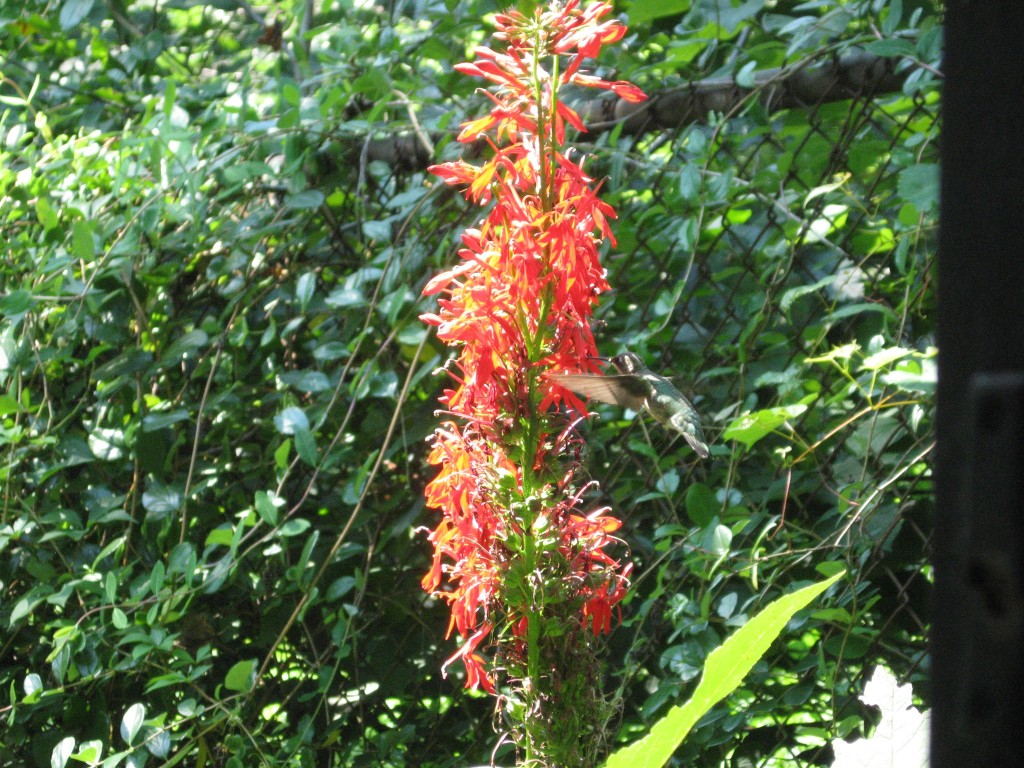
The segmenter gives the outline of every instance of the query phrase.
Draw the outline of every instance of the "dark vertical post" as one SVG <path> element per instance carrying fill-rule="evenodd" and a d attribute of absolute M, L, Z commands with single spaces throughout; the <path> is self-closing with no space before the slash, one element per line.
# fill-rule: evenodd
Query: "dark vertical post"
<path fill-rule="evenodd" d="M 939 271 L 939 350 L 936 581 L 932 646 L 933 659 L 932 768 L 1020 765 L 1024 746 L 1024 3 L 1019 0 L 947 0 Z"/>

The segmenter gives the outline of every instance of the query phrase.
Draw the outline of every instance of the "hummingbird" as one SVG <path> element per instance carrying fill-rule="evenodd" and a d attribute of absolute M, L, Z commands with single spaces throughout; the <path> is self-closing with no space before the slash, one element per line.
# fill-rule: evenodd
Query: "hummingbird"
<path fill-rule="evenodd" d="M 709 452 L 698 415 L 690 402 L 668 379 L 649 370 L 637 355 L 627 352 L 609 359 L 618 375 L 592 374 L 549 374 L 549 378 L 578 394 L 603 402 L 623 406 L 635 411 L 645 409 L 661 424 L 680 433 L 700 458 L 708 458 Z"/>

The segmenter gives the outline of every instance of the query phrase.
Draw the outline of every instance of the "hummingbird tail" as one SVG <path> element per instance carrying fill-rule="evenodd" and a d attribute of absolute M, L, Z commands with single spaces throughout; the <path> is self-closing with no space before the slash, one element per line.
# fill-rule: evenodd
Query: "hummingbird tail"
<path fill-rule="evenodd" d="M 701 459 L 706 459 L 710 456 L 708 446 L 695 436 L 688 433 L 684 433 L 684 436 L 687 442 L 690 446 Z"/>

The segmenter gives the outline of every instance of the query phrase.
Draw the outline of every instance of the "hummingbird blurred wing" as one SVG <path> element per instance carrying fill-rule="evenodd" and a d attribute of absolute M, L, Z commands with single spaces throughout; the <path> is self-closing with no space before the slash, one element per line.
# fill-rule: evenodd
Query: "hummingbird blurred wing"
<path fill-rule="evenodd" d="M 634 376 L 573 374 L 548 374 L 550 379 L 580 395 L 606 403 L 619 405 L 639 412 L 646 404 L 649 388 Z"/>

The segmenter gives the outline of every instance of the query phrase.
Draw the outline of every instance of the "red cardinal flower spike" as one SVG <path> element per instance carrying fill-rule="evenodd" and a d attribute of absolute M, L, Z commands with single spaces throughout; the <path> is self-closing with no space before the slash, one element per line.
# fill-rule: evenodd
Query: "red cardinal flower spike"
<path fill-rule="evenodd" d="M 615 20 L 603 20 L 611 4 L 570 1 L 526 16 L 513 10 L 496 16 L 496 39 L 505 43 L 501 50 L 478 46 L 475 60 L 455 68 L 490 83 L 491 113 L 464 124 L 458 141 L 471 143 L 483 135 L 494 151 L 489 161 L 478 167 L 461 159 L 429 168 L 447 184 L 464 185 L 470 202 L 492 205 L 476 227 L 463 233 L 459 264 L 429 280 L 423 293 L 438 296 L 438 311 L 421 316 L 457 354 L 449 369 L 454 384 L 441 399 L 450 420 L 435 430 L 430 460 L 439 470 L 426 489 L 427 504 L 441 511 L 441 523 L 429 534 L 435 555 L 422 587 L 450 604 L 452 630 L 462 637 L 462 646 L 444 665 L 462 661 L 468 686 L 495 692 L 501 683 L 524 713 L 584 707 L 565 692 L 588 687 L 567 684 L 569 675 L 592 675 L 587 669 L 563 670 L 561 664 L 593 649 L 592 637 L 610 631 L 631 570 L 610 554 L 620 522 L 603 510 L 586 513 L 573 479 L 581 446 L 571 424 L 586 411 L 582 402 L 544 376 L 547 371 L 594 371 L 597 354 L 590 322 L 599 295 L 608 288 L 598 254 L 602 242 L 612 240 L 609 224 L 615 210 L 597 198 L 597 186 L 563 145 L 565 126 L 585 130 L 576 111 L 559 100 L 559 87 L 569 84 L 610 90 L 631 101 L 646 98 L 637 87 L 583 73 L 584 60 L 596 57 L 603 45 L 620 41 L 627 30 Z M 575 764 L 567 754 L 538 745 L 535 727 L 512 729 L 529 756 L 558 765 Z M 560 748 L 580 750 L 579 740 Z"/>

